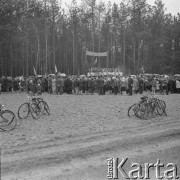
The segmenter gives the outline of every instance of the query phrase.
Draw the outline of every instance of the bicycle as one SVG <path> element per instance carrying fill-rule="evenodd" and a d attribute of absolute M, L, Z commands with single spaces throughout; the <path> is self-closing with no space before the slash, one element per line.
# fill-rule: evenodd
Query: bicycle
<path fill-rule="evenodd" d="M 41 109 L 40 113 L 41 111 L 41 115 L 47 115 L 45 114 L 50 115 L 50 109 L 46 101 L 43 100 L 43 98 L 35 97 L 33 93 L 31 92 L 29 92 L 29 94 L 28 98 L 29 98 L 33 99 L 31 100 L 37 103 L 39 108 Z"/>
<path fill-rule="evenodd" d="M 30 113 L 31 113 L 31 114 L 34 119 L 38 119 L 41 116 L 46 114 L 50 115 L 50 110 L 48 105 L 42 98 L 38 98 L 33 96 L 28 96 L 29 102 L 27 102 L 21 105 L 18 110 L 18 117 L 21 119 L 26 119 Z"/>
<path fill-rule="evenodd" d="M 31 114 L 34 119 L 38 119 L 39 118 L 41 114 L 41 110 L 38 105 L 38 103 L 39 103 L 41 99 L 37 99 L 35 100 L 30 96 L 28 96 L 28 102 L 23 103 L 19 108 L 18 111 L 18 117 L 21 119 L 25 119 L 29 116 L 30 112 Z"/>
<path fill-rule="evenodd" d="M 164 101 L 157 98 L 153 96 L 153 97 L 150 98 L 151 102 L 149 102 L 153 105 L 151 106 L 155 109 L 153 109 L 156 114 L 162 116 L 162 115 L 166 115 L 167 117 L 166 110 L 166 103 Z"/>
<path fill-rule="evenodd" d="M 15 115 L 12 111 L 4 109 L 4 105 L 2 104 L 0 104 L 0 130 L 3 131 L 10 131 L 14 129 L 15 128 L 17 124 L 17 120 Z"/>
<path fill-rule="evenodd" d="M 137 103 L 134 104 L 128 108 L 128 115 L 129 117 L 134 116 L 138 117 L 138 118 L 142 119 L 142 118 L 144 114 L 145 110 L 144 106 L 141 105 L 145 102 L 145 99 L 143 98 L 141 98 L 141 101 Z"/>
<path fill-rule="evenodd" d="M 134 115 L 139 118 L 142 119 L 148 119 L 150 115 L 161 115 L 159 116 L 166 115 L 167 117 L 166 110 L 166 103 L 164 101 L 157 98 L 153 96 L 149 97 L 147 96 L 143 96 L 142 98 L 141 96 L 141 101 L 137 103 L 136 103 L 129 107 L 128 112 L 128 116 L 130 116 Z"/>

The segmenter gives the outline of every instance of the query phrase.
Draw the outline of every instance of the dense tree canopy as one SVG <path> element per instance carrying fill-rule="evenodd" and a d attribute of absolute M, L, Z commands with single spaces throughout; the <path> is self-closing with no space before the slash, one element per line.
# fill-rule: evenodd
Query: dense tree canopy
<path fill-rule="evenodd" d="M 85 50 L 100 52 L 108 51 L 108 65 L 104 57 L 98 58 L 97 67 L 109 67 L 114 68 L 118 66 L 126 73 L 140 73 L 141 67 L 144 67 L 145 71 L 151 73 L 162 73 L 171 74 L 180 72 L 180 13 L 175 16 L 166 13 L 164 5 L 161 0 L 156 0 L 154 7 L 146 3 L 146 0 L 133 0 L 127 1 L 125 0 L 118 4 L 109 2 L 106 6 L 103 2 L 98 3 L 94 0 L 82 0 L 81 6 L 77 5 L 76 0 L 72 0 L 72 3 L 64 10 L 58 0 L 0 0 L 0 76 L 33 75 L 33 68 L 34 66 L 38 74 L 54 73 L 55 64 L 60 72 L 75 74 L 86 73 L 87 69 L 94 66 L 94 62 L 95 58 L 88 57 L 85 62 Z"/>

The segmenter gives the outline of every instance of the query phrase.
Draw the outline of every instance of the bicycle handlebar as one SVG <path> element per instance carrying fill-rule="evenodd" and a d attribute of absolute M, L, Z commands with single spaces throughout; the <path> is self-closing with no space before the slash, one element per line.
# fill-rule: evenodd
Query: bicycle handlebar
<path fill-rule="evenodd" d="M 4 104 L 0 104 L 0 111 L 4 110 Z"/>

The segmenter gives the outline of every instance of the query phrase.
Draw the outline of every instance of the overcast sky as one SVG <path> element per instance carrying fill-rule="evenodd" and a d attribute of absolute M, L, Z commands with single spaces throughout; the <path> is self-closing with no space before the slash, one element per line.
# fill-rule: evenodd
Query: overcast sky
<path fill-rule="evenodd" d="M 162 0 L 165 5 L 165 8 L 168 10 L 165 12 L 170 13 L 173 15 L 177 15 L 178 12 L 180 12 L 180 0 Z M 61 0 L 63 5 L 66 3 L 69 4 L 73 1 L 71 0 Z M 154 5 L 155 0 L 147 0 L 148 3 L 152 5 Z M 111 0 L 111 2 L 115 2 L 118 3 L 122 0 Z M 105 2 L 109 2 L 109 0 L 101 0 L 101 1 Z M 78 5 L 81 1 L 82 0 L 77 0 Z M 98 1 L 100 0 L 98 0 L 96 0 Z"/>
<path fill-rule="evenodd" d="M 177 15 L 178 11 L 180 14 L 180 0 L 163 0 L 161 1 L 165 4 L 165 8 L 167 8 L 167 12 L 169 13 L 169 12 L 173 15 Z M 147 0 L 148 3 L 152 5 L 154 4 L 155 0 Z"/>

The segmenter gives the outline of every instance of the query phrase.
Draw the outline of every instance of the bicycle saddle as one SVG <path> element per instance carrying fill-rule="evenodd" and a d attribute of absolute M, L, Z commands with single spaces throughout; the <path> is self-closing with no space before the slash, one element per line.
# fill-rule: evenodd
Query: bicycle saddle
<path fill-rule="evenodd" d="M 143 100 L 148 98 L 148 96 L 144 96 L 139 99 L 142 99 Z"/>

